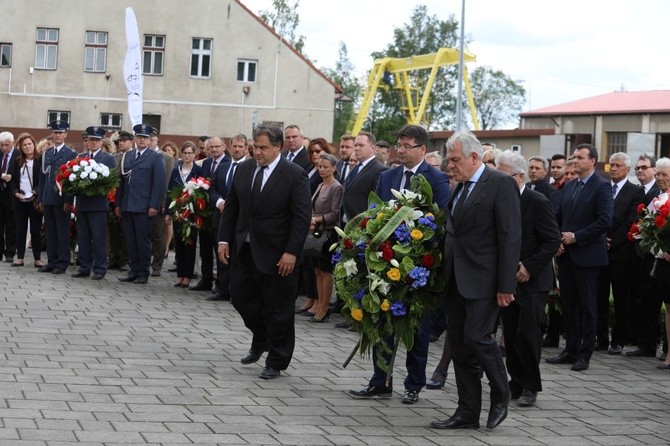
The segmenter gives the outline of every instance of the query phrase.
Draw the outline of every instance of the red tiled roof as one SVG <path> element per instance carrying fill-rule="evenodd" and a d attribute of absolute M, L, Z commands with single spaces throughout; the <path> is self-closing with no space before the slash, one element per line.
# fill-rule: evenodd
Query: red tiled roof
<path fill-rule="evenodd" d="M 651 91 L 636 91 L 614 92 L 592 97 L 520 113 L 521 117 L 575 115 L 650 113 L 670 113 L 670 90 L 653 90 Z"/>

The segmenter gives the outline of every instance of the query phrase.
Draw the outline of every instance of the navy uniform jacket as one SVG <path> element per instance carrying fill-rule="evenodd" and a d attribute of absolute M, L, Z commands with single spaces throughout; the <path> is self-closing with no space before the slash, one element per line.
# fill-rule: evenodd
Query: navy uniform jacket
<path fill-rule="evenodd" d="M 142 213 L 147 212 L 150 207 L 160 211 L 163 204 L 163 199 L 166 187 L 166 176 L 165 165 L 162 155 L 150 149 L 146 149 L 140 158 L 136 159 L 137 149 L 126 152 L 126 157 L 121 160 L 122 165 L 119 169 L 121 180 L 117 193 L 117 206 L 121 207 L 121 212 L 131 212 Z"/>
<path fill-rule="evenodd" d="M 60 166 L 75 158 L 78 154 L 66 144 L 55 154 L 55 147 L 50 148 L 45 151 L 42 158 L 42 169 L 40 173 L 40 188 L 38 189 L 37 200 L 45 205 L 61 206 L 66 202 L 73 204 L 73 196 L 61 196 L 56 185 L 55 177 L 59 172 Z"/>
<path fill-rule="evenodd" d="M 108 195 L 90 197 L 83 195 L 77 195 L 76 200 L 76 208 L 78 212 L 103 211 L 108 211 L 109 209 Z M 93 159 L 96 163 L 105 165 L 111 169 L 116 167 L 114 156 L 100 149 Z"/>
<path fill-rule="evenodd" d="M 424 176 L 432 188 L 433 194 L 433 202 L 437 204 L 440 209 L 446 209 L 450 197 L 449 180 L 448 175 L 423 161 L 417 169 L 416 174 L 420 174 Z M 400 166 L 393 169 L 384 171 L 380 174 L 376 189 L 376 193 L 384 202 L 396 198 L 391 194 L 391 189 L 399 190 L 402 179 L 404 175 L 404 167 Z M 409 189 L 409 185 L 407 183 L 404 188 Z"/>

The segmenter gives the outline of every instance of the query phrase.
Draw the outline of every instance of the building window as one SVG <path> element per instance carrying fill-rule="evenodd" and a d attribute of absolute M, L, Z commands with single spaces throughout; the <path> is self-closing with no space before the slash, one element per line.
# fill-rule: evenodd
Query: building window
<path fill-rule="evenodd" d="M 212 51 L 212 39 L 192 38 L 192 45 L 191 68 L 191 77 L 209 78 L 210 76 L 211 59 Z"/>
<path fill-rule="evenodd" d="M 109 129 L 121 129 L 122 118 L 122 114 L 110 113 L 101 113 L 100 126 Z"/>
<path fill-rule="evenodd" d="M 619 152 L 627 152 L 627 133 L 621 132 L 608 132 L 607 135 L 607 156 L 608 160 L 612 154 Z"/>
<path fill-rule="evenodd" d="M 37 28 L 35 63 L 35 69 L 42 69 L 55 70 L 57 65 L 57 56 L 58 48 L 59 30 L 57 29 L 45 28 Z"/>
<path fill-rule="evenodd" d="M 85 46 L 84 71 L 91 72 L 105 72 L 106 68 L 106 58 L 108 34 L 105 32 L 87 31 L 85 35 Z"/>
<path fill-rule="evenodd" d="M 47 127 L 50 122 L 57 120 L 61 120 L 70 123 L 70 112 L 68 111 L 49 110 L 48 112 Z"/>
<path fill-rule="evenodd" d="M 163 75 L 163 66 L 165 43 L 165 36 L 161 35 L 144 35 L 143 60 L 143 74 L 148 75 Z"/>
<path fill-rule="evenodd" d="M 12 44 L 8 43 L 0 43 L 0 67 L 11 67 L 12 51 Z"/>
<path fill-rule="evenodd" d="M 239 59 L 237 65 L 237 81 L 246 82 L 256 82 L 257 62 L 256 60 L 247 60 Z"/>

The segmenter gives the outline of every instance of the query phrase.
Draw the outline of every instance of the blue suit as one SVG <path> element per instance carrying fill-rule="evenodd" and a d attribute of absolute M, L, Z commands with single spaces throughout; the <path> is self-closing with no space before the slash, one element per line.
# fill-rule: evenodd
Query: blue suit
<path fill-rule="evenodd" d="M 42 170 L 40 174 L 40 187 L 37 194 L 37 200 L 44 205 L 44 218 L 46 230 L 46 249 L 48 262 L 45 268 L 52 269 L 56 268 L 64 270 L 70 265 L 71 256 L 70 237 L 71 212 L 64 212 L 64 203 L 73 204 L 73 196 L 62 196 L 57 189 L 55 178 L 59 171 L 60 166 L 77 157 L 76 152 L 64 144 L 58 151 L 53 147 L 44 152 L 42 160 Z"/>
<path fill-rule="evenodd" d="M 162 155 L 148 148 L 137 158 L 137 149 L 125 153 L 122 158 L 120 168 L 121 180 L 117 193 L 117 207 L 121 208 L 123 230 L 129 258 L 129 276 L 143 278 L 148 278 L 151 260 L 151 230 L 153 217 L 149 217 L 148 212 L 149 208 L 159 211 L 162 207 L 166 185 L 166 176 L 165 165 Z"/>
<path fill-rule="evenodd" d="M 213 229 L 213 244 L 217 268 L 217 278 L 214 293 L 221 294 L 223 298 L 230 298 L 229 284 L 230 280 L 230 267 L 221 263 L 216 252 L 219 246 L 214 241 L 218 233 L 221 217 L 221 213 L 216 205 L 219 199 L 226 200 L 228 193 L 227 181 L 230 170 L 232 168 L 233 162 L 230 157 L 226 156 L 221 162 L 213 175 L 210 175 L 212 182 L 209 192 L 211 205 L 213 209 L 212 227 Z M 242 159 L 237 162 L 235 169 L 235 173 L 244 160 Z"/>
<path fill-rule="evenodd" d="M 108 263 L 107 256 L 107 230 L 109 203 L 107 195 L 91 197 L 79 194 L 76 198 L 77 220 L 77 241 L 79 249 L 79 257 L 80 263 L 79 272 L 89 275 L 92 269 L 94 274 L 106 275 Z M 117 166 L 114 157 L 101 149 L 91 159 L 112 169 Z"/>
<path fill-rule="evenodd" d="M 413 348 L 407 352 L 406 367 L 408 372 L 404 382 L 405 390 L 419 391 L 426 385 L 426 368 L 429 344 L 430 328 L 430 315 L 425 315 L 422 326 L 419 332 L 415 333 Z M 440 209 L 445 209 L 450 197 L 449 176 L 424 161 L 418 167 L 416 173 L 424 176 L 431 186 L 433 191 L 433 202 L 437 204 Z M 395 198 L 390 189 L 400 190 L 402 179 L 404 175 L 404 167 L 400 166 L 380 173 L 376 189 L 376 193 L 382 200 L 387 201 Z M 374 360 L 374 373 L 369 384 L 376 387 L 385 387 L 386 373 L 378 367 Z M 386 340 L 392 349 L 393 338 Z M 410 184 L 406 184 L 404 188 L 408 189 Z M 390 355 L 386 360 L 390 360 Z"/>

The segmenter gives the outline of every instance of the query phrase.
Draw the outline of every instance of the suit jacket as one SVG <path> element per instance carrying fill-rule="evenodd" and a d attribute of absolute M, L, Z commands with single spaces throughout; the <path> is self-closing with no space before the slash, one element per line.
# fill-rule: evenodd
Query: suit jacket
<path fill-rule="evenodd" d="M 168 190 L 171 190 L 176 187 L 179 187 L 183 189 L 185 183 L 182 179 L 181 174 L 179 169 L 183 163 L 180 159 L 174 167 L 170 174 L 168 185 Z M 203 176 L 202 171 L 202 167 L 194 163 L 193 162 L 193 166 L 189 174 L 187 175 L 186 182 L 190 181 L 191 179 Z M 165 203 L 165 215 L 170 215 L 171 211 L 170 211 L 169 207 L 171 200 L 170 200 L 169 193 Z"/>
<path fill-rule="evenodd" d="M 370 192 L 376 190 L 376 186 L 380 173 L 388 169 L 385 165 L 373 157 L 357 174 L 353 181 L 346 181 L 344 185 L 343 202 L 343 210 L 348 219 L 352 218 L 367 209 L 368 205 L 368 199 Z"/>
<path fill-rule="evenodd" d="M 423 161 L 417 169 L 416 174 L 422 174 L 431 186 L 433 191 L 433 202 L 437 204 L 440 209 L 446 209 L 450 197 L 449 180 L 448 175 Z M 384 202 L 394 198 L 390 189 L 400 190 L 400 185 L 403 177 L 404 167 L 400 166 L 395 168 L 384 171 L 380 174 L 376 189 L 376 193 Z M 407 189 L 409 185 L 405 185 Z"/>
<path fill-rule="evenodd" d="M 472 188 L 458 216 L 454 218 L 448 210 L 445 235 L 445 255 L 444 260 L 446 279 L 450 280 L 453 267 L 453 278 L 460 293 L 465 299 L 495 299 L 498 292 L 512 294 L 516 293 L 516 280 L 521 244 L 521 222 L 519 188 L 511 176 L 485 167 L 479 180 Z M 452 195 L 448 205 L 449 210 L 463 185 L 459 185 Z"/>
<path fill-rule="evenodd" d="M 343 160 L 341 159 L 337 162 L 336 167 L 336 178 L 344 188 L 344 182 L 343 182 L 341 177 L 343 170 L 346 164 L 348 167 L 349 161 L 347 160 Z"/>
<path fill-rule="evenodd" d="M 308 171 L 312 168 L 313 164 L 309 158 L 308 150 L 303 147 L 298 154 L 294 158 L 291 162 L 298 165 L 304 169 L 304 170 Z M 285 159 L 290 152 L 286 151 L 282 155 Z"/>
<path fill-rule="evenodd" d="M 43 152 L 42 159 L 42 169 L 40 173 L 40 188 L 38 192 L 37 200 L 45 205 L 61 206 L 66 202 L 72 204 L 74 200 L 74 196 L 61 196 L 57 188 L 55 178 L 59 171 L 60 166 L 77 157 L 77 153 L 67 145 L 63 145 L 56 155 L 54 146 Z"/>
<path fill-rule="evenodd" d="M 160 211 L 165 201 L 166 187 L 166 179 L 165 162 L 160 154 L 150 149 L 146 149 L 141 157 L 136 158 L 137 149 L 126 152 L 121 162 L 123 170 L 119 167 L 120 184 L 117 190 L 117 200 L 116 205 L 121 207 L 122 212 L 129 212 L 142 213 L 147 212 L 150 207 Z"/>
<path fill-rule="evenodd" d="M 626 238 L 631 226 L 637 219 L 637 206 L 644 202 L 644 189 L 628 181 L 626 181 L 614 200 L 613 209 L 612 225 L 607 233 L 607 237 L 611 239 L 608 254 L 610 260 L 624 261 L 629 262 L 634 254 L 634 245 Z"/>
<path fill-rule="evenodd" d="M 325 193 L 321 190 L 323 182 L 318 188 L 319 194 L 317 195 L 313 194 L 312 201 L 312 213 L 315 215 L 323 215 L 324 221 L 323 225 L 325 229 L 331 229 L 339 223 L 340 219 L 340 212 L 342 199 L 343 189 L 342 185 L 335 179 Z"/>
<path fill-rule="evenodd" d="M 252 200 L 252 183 L 257 164 L 255 159 L 246 160 L 237 167 L 233 183 L 227 197 L 218 232 L 218 241 L 228 242 L 231 246 L 232 259 L 239 253 L 248 234 L 250 246 L 255 266 L 260 273 L 271 275 L 277 274 L 277 263 L 284 252 L 300 256 L 308 232 L 311 215 L 311 206 L 307 174 L 301 167 L 281 158 L 256 199 Z"/>
<path fill-rule="evenodd" d="M 32 182 L 33 199 L 37 198 L 36 194 L 40 187 L 41 157 L 34 159 L 32 169 L 27 172 Z M 17 158 L 17 162 L 15 163 L 11 172 L 12 177 L 10 183 L 11 196 L 14 200 L 14 203 L 20 201 L 14 197 L 21 189 L 20 183 L 22 170 Z"/>
<path fill-rule="evenodd" d="M 541 193 L 548 198 L 555 192 L 558 190 L 550 184 L 549 179 L 549 174 L 541 180 L 537 182 L 530 182 L 526 183 L 526 187 L 534 186 L 534 191 Z"/>
<path fill-rule="evenodd" d="M 2 197 L 3 203 L 5 205 L 11 206 L 13 194 L 11 192 L 11 186 L 10 184 L 11 180 L 7 181 L 0 179 L 0 193 Z M 13 176 L 13 172 L 15 171 L 17 165 L 17 161 L 20 154 L 19 148 L 14 147 L 8 159 L 6 168 L 6 173 Z M 4 153 L 0 152 L 0 167 L 4 158 Z M 0 172 L 1 173 L 5 173 L 5 172 Z"/>
<path fill-rule="evenodd" d="M 606 234 L 612 223 L 613 203 L 612 190 L 608 182 L 595 172 L 584 186 L 577 200 L 573 206 L 573 198 L 579 180 L 571 181 L 562 188 L 558 209 L 557 218 L 561 232 L 574 232 L 577 243 L 567 245 L 565 254 L 570 256 L 574 264 L 583 267 L 595 267 L 608 265 L 608 257 L 606 243 Z"/>
<path fill-rule="evenodd" d="M 553 288 L 553 271 L 552 260 L 561 243 L 561 236 L 555 216 L 549 200 L 542 194 L 526 187 L 521 195 L 520 203 L 522 236 L 520 260 L 531 275 L 530 281 L 518 285 L 520 290 L 535 291 L 548 291 Z"/>
<path fill-rule="evenodd" d="M 644 202 L 645 206 L 648 206 L 654 198 L 658 196 L 661 192 L 656 183 L 654 179 L 654 183 L 653 185 L 649 190 L 649 191 L 645 193 L 644 198 Z"/>
<path fill-rule="evenodd" d="M 229 170 L 231 168 L 232 162 L 231 158 L 226 155 L 222 159 L 214 173 L 210 172 L 213 162 L 211 158 L 202 163 L 202 175 L 211 179 L 212 183 L 209 190 L 210 202 L 213 207 L 216 207 L 216 204 L 219 199 L 225 200 L 228 192 L 226 186 L 226 181 Z M 218 209 L 214 209 L 215 215 L 219 213 Z"/>
<path fill-rule="evenodd" d="M 312 196 L 316 191 L 319 185 L 322 184 L 323 180 L 316 167 L 312 166 L 313 167 L 307 170 L 310 186 L 310 190 Z M 314 172 L 310 177 L 309 175 L 313 168 Z"/>
<path fill-rule="evenodd" d="M 77 211 L 89 212 L 90 211 L 108 211 L 109 209 L 108 195 L 105 195 L 90 197 L 83 195 L 78 195 L 76 198 L 76 205 Z M 116 167 L 116 162 L 114 156 L 100 149 L 93 159 L 96 163 L 103 164 L 112 169 Z"/>
<path fill-rule="evenodd" d="M 171 173 L 174 167 L 175 162 L 175 158 L 165 152 L 159 150 L 155 152 L 158 153 L 162 156 L 163 161 L 165 165 L 165 183 L 164 194 L 162 202 L 165 202 L 167 197 L 168 187 L 169 182 Z"/>

